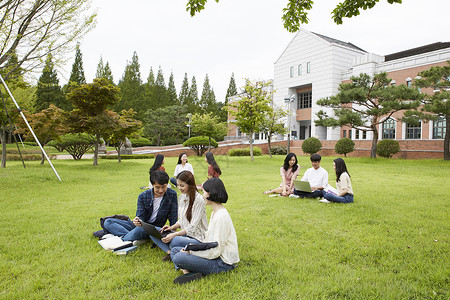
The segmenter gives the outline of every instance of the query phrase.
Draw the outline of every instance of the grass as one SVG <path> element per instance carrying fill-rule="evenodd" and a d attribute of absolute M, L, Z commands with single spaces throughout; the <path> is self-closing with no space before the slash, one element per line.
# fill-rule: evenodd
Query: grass
<path fill-rule="evenodd" d="M 449 211 L 450 162 L 440 160 L 397 160 L 358 158 L 346 158 L 355 194 L 355 204 L 322 204 L 314 200 L 266 196 L 261 192 L 280 184 L 279 169 L 284 157 L 256 157 L 253 163 L 246 157 L 217 156 L 217 160 L 223 171 L 223 177 L 230 197 L 226 206 L 230 213 L 237 233 L 241 261 L 238 268 L 225 274 L 213 275 L 183 286 L 175 286 L 171 281 L 181 273 L 174 270 L 172 264 L 160 261 L 164 253 L 145 244 L 129 256 L 116 256 L 103 250 L 92 235 L 92 231 L 99 230 L 99 217 L 117 213 L 134 216 L 139 187 L 148 183 L 148 170 L 153 160 L 100 161 L 94 168 L 91 160 L 57 160 L 53 162 L 63 181 L 58 182 L 47 162 L 43 167 L 37 162 L 26 162 L 27 169 L 23 169 L 21 162 L 8 162 L 6 169 L 0 169 L 0 221 L 2 241 L 0 245 L 0 299 L 82 298 L 91 299 L 150 298 L 157 299 L 204 298 L 225 299 L 347 299 L 403 299 L 407 298 L 446 299 L 450 298 Z M 207 166 L 203 158 L 190 157 L 198 184 L 205 179 Z M 330 183 L 334 185 L 335 176 L 332 170 L 332 157 L 324 157 L 321 165 L 330 172 Z M 166 158 L 165 166 L 171 176 L 178 158 Z M 300 157 L 301 174 L 311 165 L 306 157 Z"/>

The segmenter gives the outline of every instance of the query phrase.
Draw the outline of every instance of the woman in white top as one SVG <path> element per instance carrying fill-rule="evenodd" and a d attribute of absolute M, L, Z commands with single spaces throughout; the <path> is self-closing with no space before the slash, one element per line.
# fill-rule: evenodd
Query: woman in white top
<path fill-rule="evenodd" d="M 333 163 L 336 174 L 336 180 L 337 196 L 333 193 L 328 192 L 324 193 L 324 199 L 318 202 L 329 203 L 333 202 L 344 203 L 352 203 L 354 198 L 353 194 L 353 190 L 351 184 L 350 176 L 347 170 L 346 164 L 342 158 L 336 158 Z"/>
<path fill-rule="evenodd" d="M 188 158 L 186 153 L 181 153 L 178 160 L 177 165 L 174 172 L 174 175 L 171 179 L 170 177 L 170 182 L 175 186 L 177 186 L 177 181 L 176 179 L 178 174 L 185 170 L 190 171 L 194 176 L 194 171 L 192 166 L 189 162 L 188 164 Z"/>
<path fill-rule="evenodd" d="M 174 231 L 178 229 L 181 230 L 169 234 L 161 240 L 153 237 L 150 238 L 164 251 L 168 254 L 163 259 L 163 261 L 170 260 L 170 249 L 174 247 L 183 247 L 189 243 L 198 243 L 204 240 L 206 231 L 208 226 L 206 213 L 205 202 L 201 194 L 197 192 L 194 176 L 190 171 L 183 171 L 177 175 L 177 179 L 178 187 L 181 193 L 178 199 L 178 221 L 171 226 L 165 225 L 159 230 L 164 231 Z"/>
<path fill-rule="evenodd" d="M 177 268 L 182 268 L 184 275 L 177 277 L 173 282 L 183 284 L 199 278 L 203 275 L 224 272 L 234 269 L 239 261 L 239 257 L 237 239 L 236 233 L 230 216 L 227 210 L 222 204 L 227 202 L 228 196 L 223 183 L 219 178 L 211 178 L 203 184 L 204 193 L 203 195 L 207 205 L 211 205 L 213 210 L 204 242 L 217 242 L 219 246 L 201 251 L 186 251 L 179 247 L 172 248 L 171 255 L 172 260 Z"/>

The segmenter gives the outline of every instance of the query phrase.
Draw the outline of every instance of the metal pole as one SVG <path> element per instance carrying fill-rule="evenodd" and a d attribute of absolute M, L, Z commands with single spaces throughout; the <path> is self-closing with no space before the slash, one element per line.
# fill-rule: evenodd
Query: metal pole
<path fill-rule="evenodd" d="M 22 111 L 16 101 L 5 82 L 3 78 L 0 73 L 0 78 L 4 86 L 14 103 L 16 107 L 26 124 L 28 128 L 32 134 L 35 140 L 39 146 L 42 152 L 49 163 L 54 172 L 59 180 L 62 181 L 59 175 L 48 157 L 42 146 L 28 122 Z"/>

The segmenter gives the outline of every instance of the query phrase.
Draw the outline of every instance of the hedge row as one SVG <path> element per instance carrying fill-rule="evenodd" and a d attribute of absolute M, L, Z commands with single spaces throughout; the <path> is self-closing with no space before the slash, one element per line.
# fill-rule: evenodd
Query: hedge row
<path fill-rule="evenodd" d="M 228 151 L 228 155 L 231 156 L 250 156 L 250 148 L 234 148 L 236 149 L 231 149 Z M 253 147 L 253 155 L 256 156 L 261 156 L 262 154 L 262 150 L 258 147 Z"/>
<path fill-rule="evenodd" d="M 130 155 L 121 155 L 121 159 L 152 159 L 154 158 L 154 154 L 134 154 Z M 98 157 L 105 159 L 118 159 L 118 155 L 103 155 Z"/>
<path fill-rule="evenodd" d="M 22 155 L 22 157 L 24 161 L 28 161 L 41 160 L 41 155 L 39 154 L 24 154 L 26 155 Z M 21 159 L 20 155 L 16 154 L 9 154 L 11 155 L 7 155 L 6 160 L 9 161 L 20 161 Z M 57 156 L 55 155 L 48 155 L 49 159 L 53 159 Z"/>
<path fill-rule="evenodd" d="M 21 148 L 20 153 L 25 154 L 40 154 L 41 152 L 41 150 L 39 149 L 22 149 Z M 9 154 L 19 154 L 19 151 L 16 149 L 7 149 L 6 152 L 7 156 Z M 2 154 L 2 150 L 0 148 L 0 155 Z"/>

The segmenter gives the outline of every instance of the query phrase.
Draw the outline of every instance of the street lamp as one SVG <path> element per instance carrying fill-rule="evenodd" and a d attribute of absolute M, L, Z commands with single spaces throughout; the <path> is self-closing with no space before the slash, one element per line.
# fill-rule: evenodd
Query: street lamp
<path fill-rule="evenodd" d="M 291 112 L 291 106 L 290 104 L 295 101 L 296 97 L 296 95 L 294 94 L 289 97 L 284 98 L 284 100 L 288 108 L 288 132 L 287 149 L 287 153 L 290 153 L 290 136 L 291 130 L 290 126 Z"/>
<path fill-rule="evenodd" d="M 188 112 L 187 117 L 189 120 L 188 124 L 186 126 L 188 127 L 189 131 L 189 139 L 190 137 L 191 122 L 192 115 L 193 114 L 189 113 Z"/>

